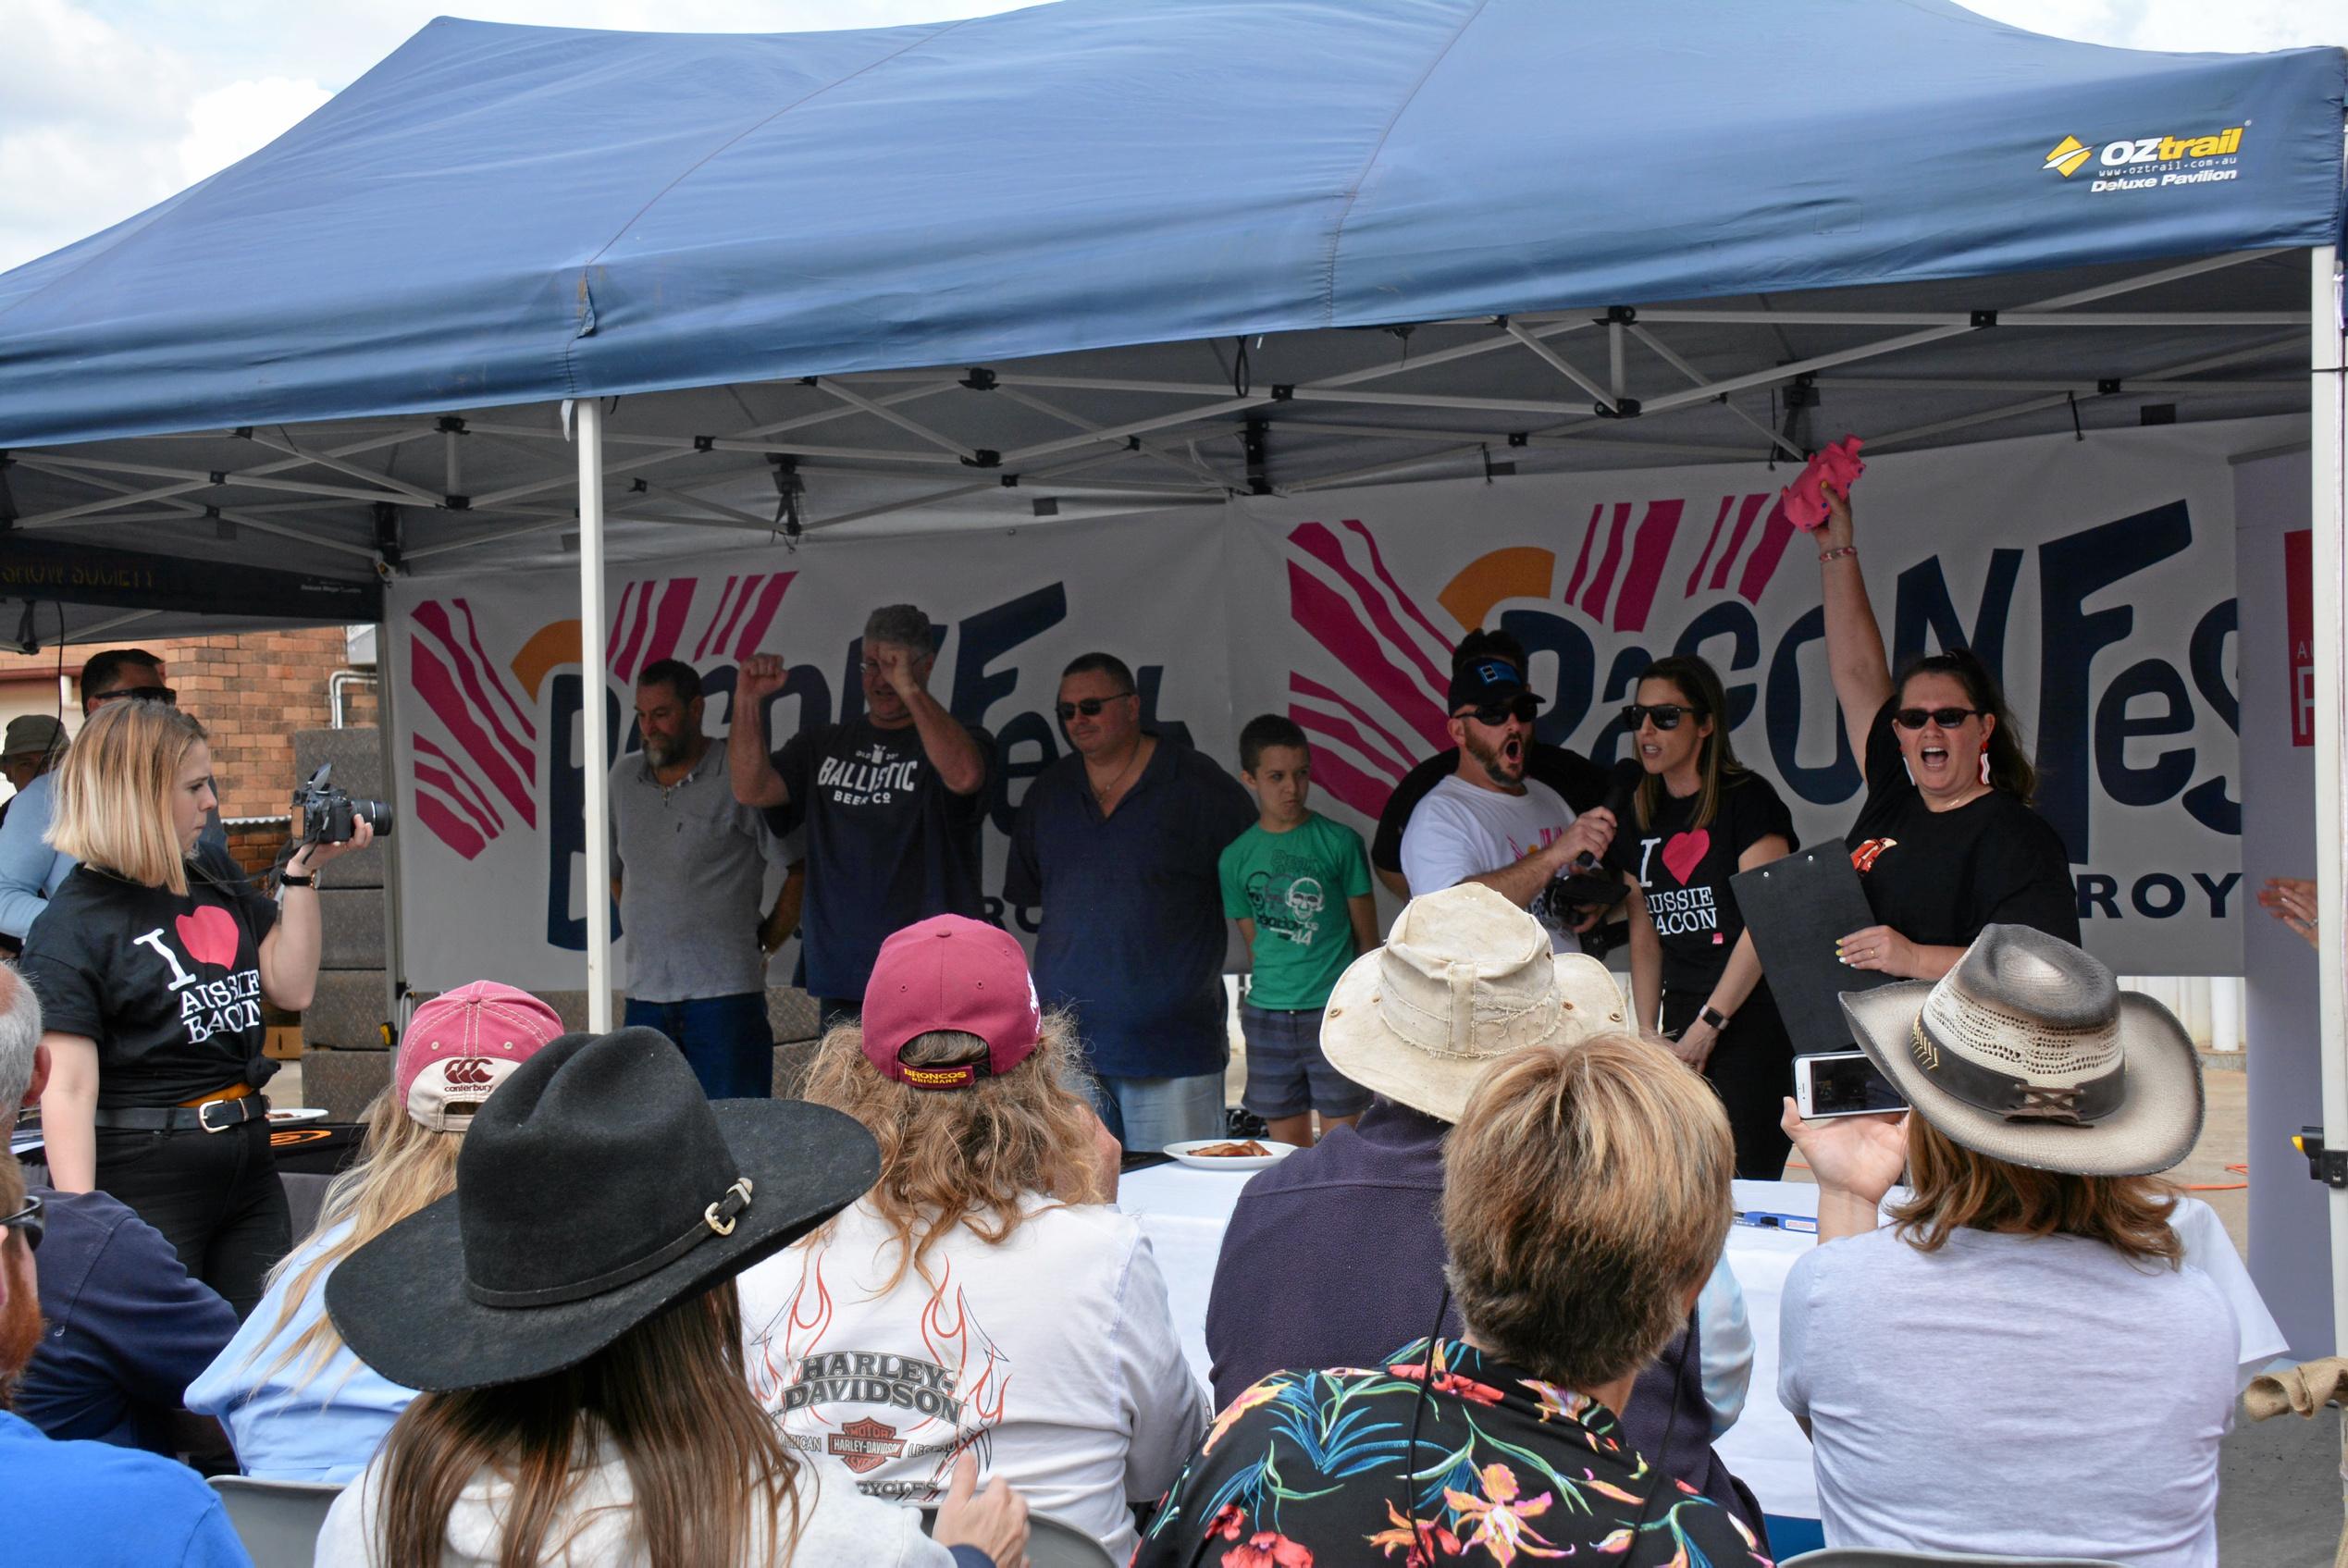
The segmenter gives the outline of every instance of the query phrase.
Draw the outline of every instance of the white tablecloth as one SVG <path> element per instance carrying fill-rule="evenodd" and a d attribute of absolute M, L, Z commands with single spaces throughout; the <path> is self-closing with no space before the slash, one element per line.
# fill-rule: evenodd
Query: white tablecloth
<path fill-rule="evenodd" d="M 1795 1260 L 1816 1244 L 1812 1234 L 1739 1223 L 1731 1229 L 1726 1253 L 1745 1297 L 1756 1349 L 1751 1384 L 1742 1417 L 1715 1447 L 1773 1515 L 1814 1519 L 1818 1512 L 1807 1438 L 1776 1400 L 1779 1305 L 1785 1280 Z M 1209 1293 L 1225 1226 L 1249 1173 L 1218 1173 L 1169 1164 L 1123 1177 L 1118 1205 L 1140 1221 L 1156 1253 L 1186 1356 L 1204 1383 L 1210 1368 L 1203 1332 Z M 2240 1336 L 2240 1379 L 2243 1384 L 2288 1348 L 2214 1212 L 2201 1201 L 2186 1197 L 2179 1204 L 2175 1225 L 2184 1241 L 2187 1258 L 2218 1283 L 2234 1311 Z M 1817 1188 L 1804 1182 L 1735 1182 L 1739 1213 L 1815 1216 Z"/>

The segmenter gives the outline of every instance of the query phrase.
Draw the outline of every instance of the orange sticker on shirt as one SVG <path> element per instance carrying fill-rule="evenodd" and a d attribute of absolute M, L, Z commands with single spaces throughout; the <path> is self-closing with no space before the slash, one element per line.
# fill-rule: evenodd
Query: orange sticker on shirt
<path fill-rule="evenodd" d="M 1885 837 L 1869 840 L 1851 851 L 1851 861 L 1855 870 L 1863 875 L 1870 871 L 1882 854 L 1897 846 L 1897 839 Z"/>

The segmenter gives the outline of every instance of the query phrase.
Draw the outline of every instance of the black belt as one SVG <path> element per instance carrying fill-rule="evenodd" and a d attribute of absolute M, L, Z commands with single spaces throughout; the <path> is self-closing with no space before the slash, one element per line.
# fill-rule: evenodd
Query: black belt
<path fill-rule="evenodd" d="M 269 1108 L 266 1096 L 255 1093 L 230 1100 L 218 1100 L 193 1106 L 99 1108 L 93 1113 L 93 1127 L 124 1130 L 226 1131 L 245 1122 L 265 1117 Z"/>

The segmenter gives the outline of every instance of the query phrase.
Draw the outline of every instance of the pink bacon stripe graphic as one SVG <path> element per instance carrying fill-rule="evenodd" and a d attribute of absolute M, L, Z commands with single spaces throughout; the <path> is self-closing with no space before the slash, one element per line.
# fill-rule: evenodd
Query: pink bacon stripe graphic
<path fill-rule="evenodd" d="M 505 821 L 481 788 L 463 775 L 462 764 L 426 736 L 418 734 L 413 738 L 418 756 L 430 757 L 441 764 L 441 770 L 450 782 L 445 787 L 461 809 L 479 825 L 486 836 L 494 838 L 504 830 Z M 419 764 L 416 771 L 420 779 L 423 775 L 423 766 Z"/>
<path fill-rule="evenodd" d="M 1738 582 L 1737 593 L 1749 602 L 1756 604 L 1772 578 L 1796 530 L 1785 512 L 1782 500 L 1771 508 L 1761 538 L 1755 548 Z"/>
<path fill-rule="evenodd" d="M 467 763 L 503 796 L 525 824 L 536 825 L 536 806 L 530 784 L 485 732 L 456 680 L 422 639 L 411 639 L 411 684 L 459 747 Z"/>
<path fill-rule="evenodd" d="M 1357 676 L 1415 732 L 1434 745 L 1447 740 L 1446 716 L 1441 707 L 1414 677 L 1396 663 L 1354 608 L 1293 561 L 1289 562 L 1291 617 Z"/>
<path fill-rule="evenodd" d="M 1301 674 L 1291 673 L 1291 689 L 1295 694 L 1341 708 L 1364 726 L 1377 734 L 1389 748 L 1378 759 L 1398 761 L 1406 772 L 1415 748 L 1396 735 L 1358 705 L 1333 690 Z"/>
<path fill-rule="evenodd" d="M 695 648 L 693 658 L 697 662 L 707 655 L 712 637 L 716 635 L 717 618 L 722 615 L 740 578 L 734 574 L 729 574 L 721 592 L 711 623 L 704 628 Z"/>
<path fill-rule="evenodd" d="M 528 778 L 536 777 L 535 752 L 529 742 L 535 738 L 535 728 L 520 717 L 519 704 L 513 699 L 498 669 L 477 654 L 477 639 L 469 636 L 463 645 L 455 639 L 447 610 L 435 600 L 418 605 L 412 618 L 438 638 L 454 667 L 466 702 L 476 709 L 496 740 L 497 749 Z M 499 708 L 516 715 L 519 736 L 510 731 Z M 470 619 L 463 600 L 451 602 Z M 422 639 L 411 639 L 419 651 L 426 648 Z"/>
<path fill-rule="evenodd" d="M 1743 549 L 1754 519 L 1769 498 L 1765 493 L 1744 496 L 1739 504 L 1737 520 L 1727 547 L 1716 562 L 1709 586 L 1717 592 L 1726 586 L 1729 573 L 1736 557 Z"/>
<path fill-rule="evenodd" d="M 743 623 L 734 646 L 734 657 L 737 661 L 756 651 L 766 635 L 787 588 L 796 576 L 796 573 L 783 573 L 772 575 L 760 591 L 756 605 Z"/>
<path fill-rule="evenodd" d="M 1720 540 L 1722 530 L 1730 510 L 1736 503 L 1736 498 L 1733 496 L 1723 496 L 1712 526 L 1702 553 L 1687 579 L 1683 593 L 1683 598 L 1693 598 L 1697 593 L 1703 572 Z"/>

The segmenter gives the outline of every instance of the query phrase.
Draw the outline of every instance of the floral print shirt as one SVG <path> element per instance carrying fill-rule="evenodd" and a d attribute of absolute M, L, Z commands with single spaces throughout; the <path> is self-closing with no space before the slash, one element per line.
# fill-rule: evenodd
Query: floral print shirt
<path fill-rule="evenodd" d="M 1583 1395 L 1529 1377 L 1457 1340 L 1413 1340 L 1378 1368 L 1273 1373 L 1238 1397 L 1218 1416 L 1140 1543 L 1131 1568 L 1325 1568 L 1390 1560 L 1398 1568 L 1493 1564 L 1501 1568 L 1569 1556 L 1613 1568 L 1770 1568 L 1746 1524 L 1704 1496 L 1657 1474 L 1619 1438 L 1615 1414 Z"/>

